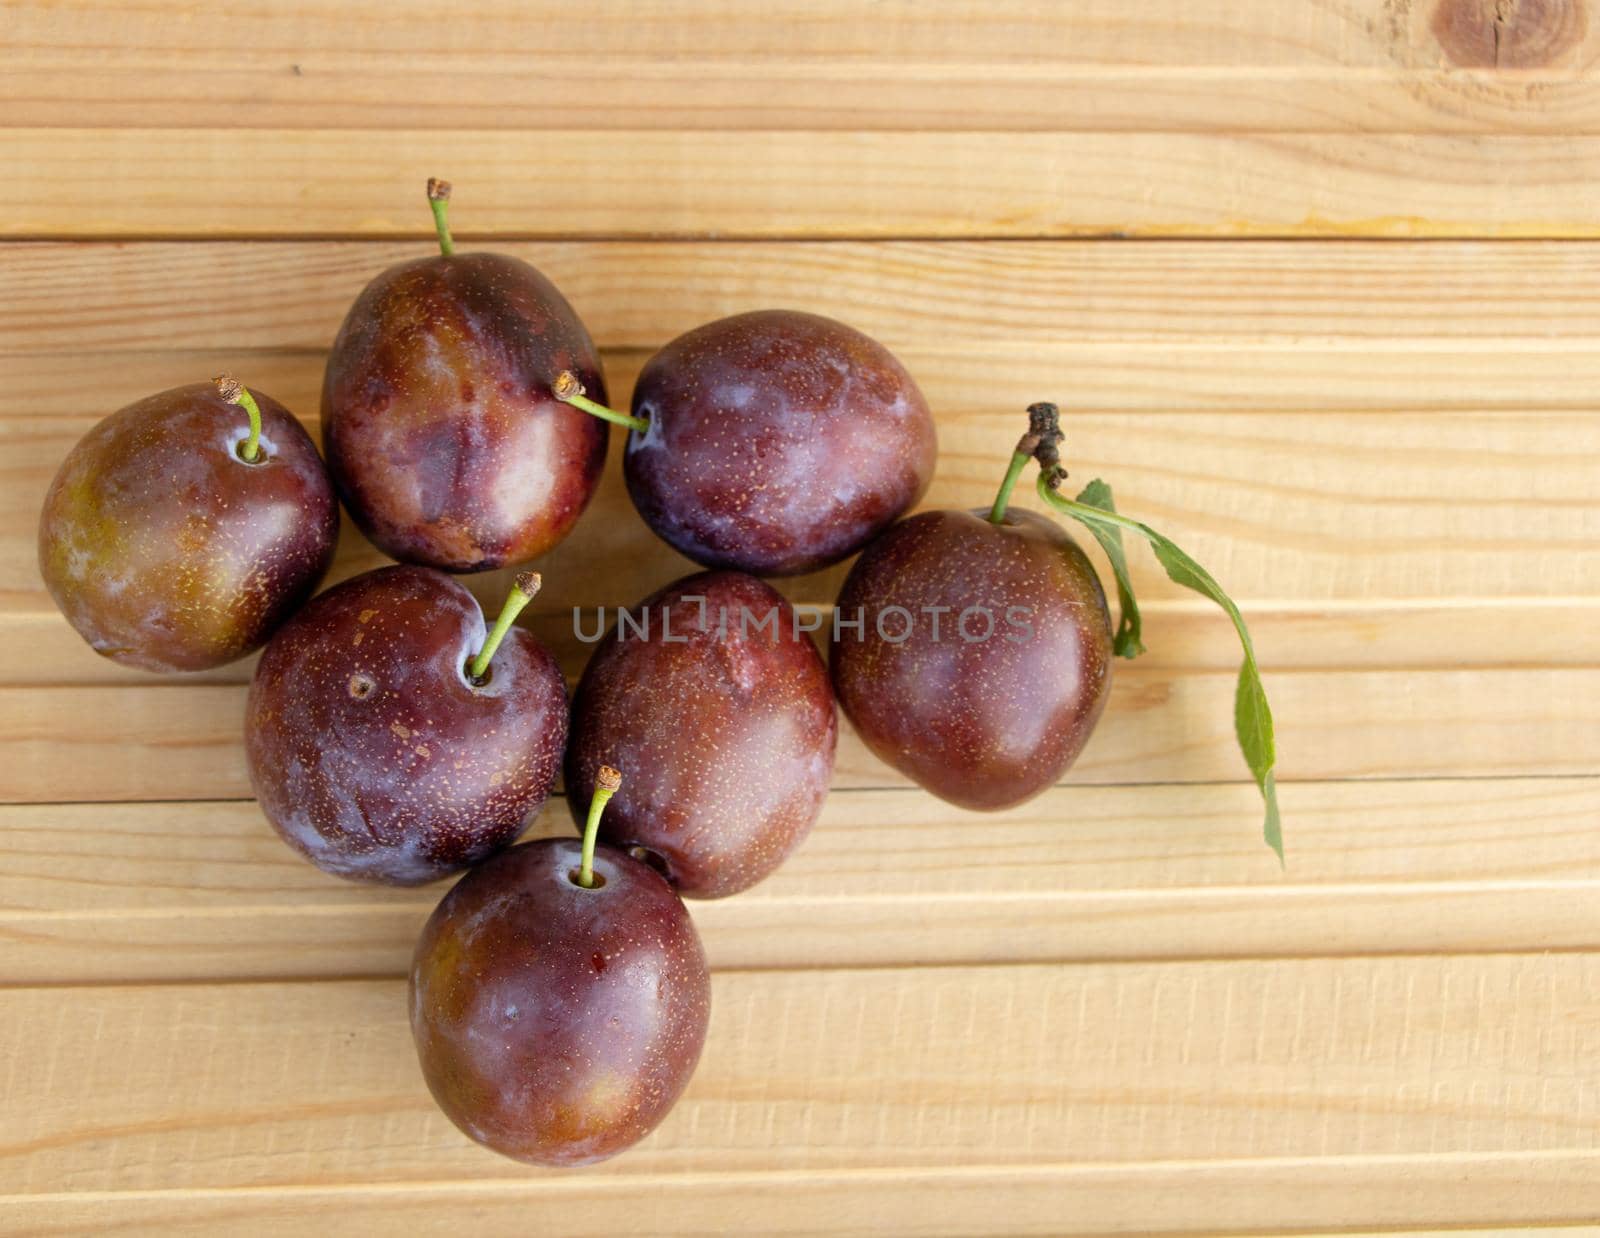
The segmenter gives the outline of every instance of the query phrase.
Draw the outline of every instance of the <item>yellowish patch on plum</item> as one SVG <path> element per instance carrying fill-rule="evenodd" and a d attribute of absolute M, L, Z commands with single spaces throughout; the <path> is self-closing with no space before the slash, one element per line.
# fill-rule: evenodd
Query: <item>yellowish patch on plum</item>
<path fill-rule="evenodd" d="M 595 1120 L 604 1126 L 609 1126 L 617 1118 L 624 1116 L 632 1107 L 632 1087 L 628 1076 L 615 1072 L 608 1072 L 597 1077 L 586 1093 L 584 1107 L 591 1120 Z"/>
<path fill-rule="evenodd" d="M 464 963 L 462 943 L 455 933 L 445 933 L 438 938 L 426 957 L 421 981 L 428 1000 L 440 1020 L 448 1022 L 457 1022 L 466 1014 L 471 1002 L 472 986 L 459 983 Z"/>
<path fill-rule="evenodd" d="M 597 1076 L 579 1098 L 556 1108 L 550 1134 L 562 1142 L 577 1142 L 610 1133 L 634 1108 L 632 1090 L 627 1077 L 615 1072 L 607 1072 Z"/>

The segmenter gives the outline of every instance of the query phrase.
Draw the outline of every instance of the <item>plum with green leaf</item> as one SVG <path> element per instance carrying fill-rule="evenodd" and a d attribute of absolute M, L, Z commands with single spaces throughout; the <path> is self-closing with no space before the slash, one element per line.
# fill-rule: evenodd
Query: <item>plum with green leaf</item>
<path fill-rule="evenodd" d="M 1059 414 L 1054 404 L 1035 404 L 992 508 L 925 512 L 894 526 L 861 554 L 839 594 L 830 668 L 839 703 L 872 752 L 921 785 L 963 808 L 997 809 L 1023 802 L 1056 782 L 1082 750 L 1109 697 L 1111 656 L 1134 657 L 1145 650 L 1121 536 L 1124 529 L 1148 540 L 1170 579 L 1217 602 L 1233 622 L 1245 652 L 1234 703 L 1240 745 L 1266 803 L 1265 838 L 1282 858 L 1272 720 L 1248 630 L 1237 607 L 1208 572 L 1161 533 L 1116 512 L 1109 486 L 1096 479 L 1073 501 L 1056 493 L 1066 474 L 1059 461 Z M 1057 524 L 1039 515 L 1010 508 L 1010 496 L 1024 469 L 1038 461 L 1037 493 L 1048 506 L 1083 523 L 1105 550 L 1117 581 L 1120 622 L 1112 631 L 1103 589 L 1085 554 Z"/>
<path fill-rule="evenodd" d="M 833 681 L 840 704 L 872 751 L 934 793 L 965 808 L 993 810 L 1023 802 L 1054 783 L 1079 754 L 1103 710 L 1111 687 L 1111 628 L 1103 590 L 1086 555 L 1059 525 L 1030 512 L 1009 510 L 998 524 L 981 512 L 933 510 L 902 520 L 871 545 L 853 568 L 838 598 L 839 634 L 832 645 Z"/>

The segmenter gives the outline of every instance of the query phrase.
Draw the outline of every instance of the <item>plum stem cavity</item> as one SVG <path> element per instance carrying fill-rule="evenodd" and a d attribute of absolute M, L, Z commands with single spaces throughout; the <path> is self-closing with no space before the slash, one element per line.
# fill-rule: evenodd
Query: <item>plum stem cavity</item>
<path fill-rule="evenodd" d="M 485 680 L 491 660 L 517 617 L 538 592 L 542 584 L 542 578 L 538 572 L 526 571 L 516 575 L 493 627 L 467 669 L 468 678 L 476 685 L 481 685 Z"/>
<path fill-rule="evenodd" d="M 256 463 L 260 454 L 260 441 L 262 424 L 259 406 L 251 393 L 232 374 L 221 374 L 213 380 L 223 399 L 244 409 L 249 419 L 249 437 L 237 448 L 239 457 L 247 463 Z"/>

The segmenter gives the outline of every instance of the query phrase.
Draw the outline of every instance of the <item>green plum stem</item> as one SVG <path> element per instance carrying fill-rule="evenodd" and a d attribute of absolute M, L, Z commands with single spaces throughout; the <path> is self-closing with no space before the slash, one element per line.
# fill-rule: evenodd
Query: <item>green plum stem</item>
<path fill-rule="evenodd" d="M 595 788 L 590 804 L 583 837 L 580 864 L 577 883 L 584 888 L 594 888 L 593 859 L 599 825 L 605 805 L 621 784 L 621 773 L 610 766 L 601 766 L 597 774 Z"/>
<path fill-rule="evenodd" d="M 448 226 L 448 211 L 451 188 L 450 182 L 431 177 L 427 183 L 427 194 L 434 219 L 442 256 L 452 256 L 455 252 L 453 240 Z"/>
<path fill-rule="evenodd" d="M 1033 458 L 1029 453 L 1019 450 L 1014 452 L 988 518 L 991 523 L 998 525 L 1004 524 L 1005 518 L 1012 493 L 1021 474 Z"/>
<path fill-rule="evenodd" d="M 262 423 L 260 409 L 252 394 L 231 375 L 223 374 L 213 380 L 224 399 L 244 409 L 249 420 L 249 435 L 239 448 L 239 455 L 247 462 L 255 462 L 259 455 Z"/>
<path fill-rule="evenodd" d="M 649 428 L 649 420 L 623 413 L 588 398 L 581 382 L 573 372 L 564 369 L 551 384 L 551 393 L 555 399 L 603 420 L 642 432 Z"/>
<path fill-rule="evenodd" d="M 489 633 L 480 650 L 469 665 L 469 675 L 472 680 L 479 681 L 483 679 L 494 655 L 517 617 L 539 590 L 542 580 L 538 573 L 529 571 L 517 574 L 493 628 Z"/>

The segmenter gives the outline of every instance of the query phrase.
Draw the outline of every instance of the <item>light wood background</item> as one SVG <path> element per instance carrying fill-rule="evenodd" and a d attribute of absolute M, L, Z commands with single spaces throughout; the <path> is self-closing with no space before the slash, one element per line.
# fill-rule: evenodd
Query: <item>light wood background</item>
<path fill-rule="evenodd" d="M 0 1030 L 0 1228 L 10 1233 L 1065 1233 L 1600 1232 L 1600 254 L 1600 7 L 1585 0 L 646 0 L 642 1 L 228 0 L 214 4 L 59 0 L 0 8 Z M 1031 399 L 1066 407 L 1070 466 L 1189 547 L 1242 602 L 1279 718 L 1287 870 L 1259 842 L 1259 804 L 1228 729 L 1235 643 L 1220 613 L 1178 591 L 1136 550 L 1151 654 L 1120 672 L 1108 715 L 1067 783 L 1015 812 L 975 817 L 912 789 L 844 737 L 837 788 L 812 839 L 783 871 L 744 897 L 694 908 L 716 971 L 711 1041 L 688 1096 L 653 1138 L 605 1167 L 563 1174 L 526 1170 L 469 1144 L 431 1105 L 414 1064 L 401 992 L 413 936 L 438 893 L 358 889 L 319 875 L 278 843 L 249 799 L 238 732 L 250 662 L 179 682 L 98 661 L 55 614 L 36 577 L 33 533 L 42 492 L 66 448 L 97 419 L 146 392 L 231 369 L 314 421 L 324 350 L 355 291 L 384 264 L 428 250 L 427 174 L 454 179 L 457 237 L 525 255 L 560 283 L 603 346 L 618 400 L 654 347 L 711 316 L 776 304 L 842 316 L 899 352 L 938 409 L 943 450 L 930 505 L 987 503 Z M 614 456 L 597 508 L 548 560 L 534 624 L 579 668 L 566 607 L 631 601 L 686 568 L 633 515 Z M 827 605 L 839 570 L 785 584 L 796 602 Z M 338 574 L 378 562 L 348 535 Z M 533 828 L 570 829 L 559 802 Z"/>

